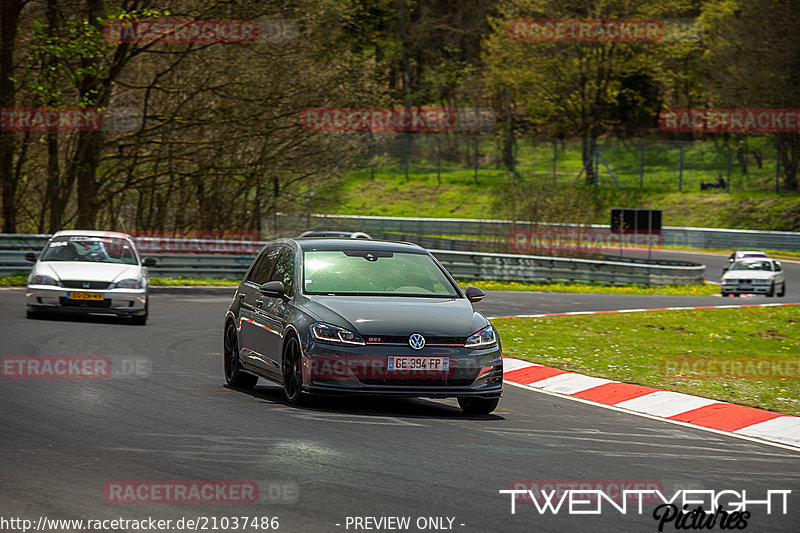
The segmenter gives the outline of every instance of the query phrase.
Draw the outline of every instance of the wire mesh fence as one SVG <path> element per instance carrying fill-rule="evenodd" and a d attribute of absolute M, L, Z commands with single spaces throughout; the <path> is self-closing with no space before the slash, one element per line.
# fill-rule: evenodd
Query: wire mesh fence
<path fill-rule="evenodd" d="M 391 133 L 373 133 L 367 132 L 361 144 L 363 169 L 371 174 L 399 175 L 407 179 L 434 179 L 440 182 L 496 182 L 504 180 L 529 180 L 566 185 L 586 185 L 652 188 L 682 191 L 771 191 L 780 192 L 783 180 L 776 148 L 768 137 L 751 137 L 727 140 L 702 140 L 692 141 L 625 139 L 602 139 L 593 147 L 585 148 L 581 140 L 562 140 L 519 137 L 506 144 L 500 136 L 451 134 Z M 594 173 L 588 178 L 584 162 L 584 150 Z"/>

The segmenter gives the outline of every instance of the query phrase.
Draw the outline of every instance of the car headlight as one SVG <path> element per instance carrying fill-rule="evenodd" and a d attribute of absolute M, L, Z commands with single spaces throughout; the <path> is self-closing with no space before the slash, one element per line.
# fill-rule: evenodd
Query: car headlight
<path fill-rule="evenodd" d="M 365 345 L 364 341 L 360 335 L 349 330 L 321 322 L 313 323 L 310 329 L 313 339 L 320 342 L 342 345 Z"/>
<path fill-rule="evenodd" d="M 29 277 L 29 285 L 49 285 L 58 286 L 59 284 L 57 280 L 50 276 L 44 275 L 33 275 Z"/>
<path fill-rule="evenodd" d="M 127 278 L 129 279 L 124 279 L 116 283 L 116 288 L 139 289 L 143 287 L 144 283 L 143 278 Z"/>
<path fill-rule="evenodd" d="M 497 344 L 497 338 L 496 333 L 493 327 L 489 325 L 468 337 L 465 343 L 465 347 L 472 348 L 486 348 Z"/>

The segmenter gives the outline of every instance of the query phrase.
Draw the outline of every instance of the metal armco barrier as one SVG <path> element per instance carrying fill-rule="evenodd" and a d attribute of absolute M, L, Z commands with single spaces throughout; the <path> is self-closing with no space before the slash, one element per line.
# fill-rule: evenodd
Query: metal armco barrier
<path fill-rule="evenodd" d="M 453 276 L 462 279 L 483 279 L 507 281 L 566 282 L 615 285 L 638 284 L 652 286 L 703 283 L 705 265 L 662 261 L 657 264 L 647 264 L 639 260 L 593 260 L 448 250 L 430 250 Z M 254 258 L 254 253 L 243 254 L 223 253 L 210 254 L 196 253 L 147 253 L 158 260 L 158 265 L 149 269 L 152 276 L 167 277 L 241 278 Z M 24 259 L 25 253 L 30 251 L 39 252 L 47 239 L 47 235 L 0 235 L 0 275 L 29 272 L 31 263 Z"/>
<path fill-rule="evenodd" d="M 691 263 L 651 264 L 629 261 L 606 261 L 507 254 L 497 254 L 434 250 L 430 250 L 454 277 L 461 279 L 480 279 L 505 281 L 558 282 L 615 285 L 637 284 L 651 286 L 699 284 L 704 280 L 705 266 Z"/>
<path fill-rule="evenodd" d="M 457 219 L 336 215 L 311 215 L 310 222 L 314 228 L 325 229 L 346 229 L 354 231 L 362 231 L 378 236 L 382 234 L 392 234 L 413 235 L 442 238 L 447 237 L 493 237 L 499 239 L 507 239 L 512 230 L 546 226 L 528 222 L 517 222 L 506 220 Z M 757 249 L 791 251 L 800 251 L 800 232 L 767 231 L 663 226 L 662 232 L 663 246 L 677 246 L 731 249 Z M 550 224 L 549 226 L 560 228 L 578 228 L 576 224 Z M 599 229 L 609 229 L 604 225 L 592 225 L 587 227 Z M 295 217 L 302 221 L 306 217 Z"/>

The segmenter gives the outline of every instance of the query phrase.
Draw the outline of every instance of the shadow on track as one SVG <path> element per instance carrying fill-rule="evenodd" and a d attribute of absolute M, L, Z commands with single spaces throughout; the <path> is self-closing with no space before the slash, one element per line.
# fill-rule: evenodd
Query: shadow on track
<path fill-rule="evenodd" d="M 267 403 L 289 409 L 312 413 L 321 413 L 333 415 L 341 415 L 395 418 L 397 417 L 425 419 L 447 419 L 497 421 L 505 419 L 501 416 L 493 414 L 483 415 L 466 415 L 456 404 L 442 403 L 447 400 L 436 401 L 424 398 L 408 397 L 393 397 L 366 395 L 308 395 L 301 406 L 289 406 L 283 399 L 282 388 L 269 384 L 259 386 L 251 390 L 237 389 L 225 386 L 225 388 L 251 396 Z"/>

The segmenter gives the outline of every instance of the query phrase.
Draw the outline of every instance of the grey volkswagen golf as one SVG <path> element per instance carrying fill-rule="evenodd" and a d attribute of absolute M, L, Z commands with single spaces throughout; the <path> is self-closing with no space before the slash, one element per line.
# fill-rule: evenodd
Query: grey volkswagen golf
<path fill-rule="evenodd" d="M 426 250 L 414 244 L 350 239 L 278 239 L 266 245 L 256 257 L 242 281 L 227 312 L 224 327 L 224 375 L 229 387 L 247 389 L 255 386 L 259 377 L 281 384 L 286 402 L 297 405 L 307 394 L 369 394 L 439 398 L 455 397 L 465 413 L 484 414 L 494 411 L 502 393 L 503 367 L 500 340 L 490 321 L 471 307 L 485 295 L 475 287 L 461 288 L 439 262 Z"/>

